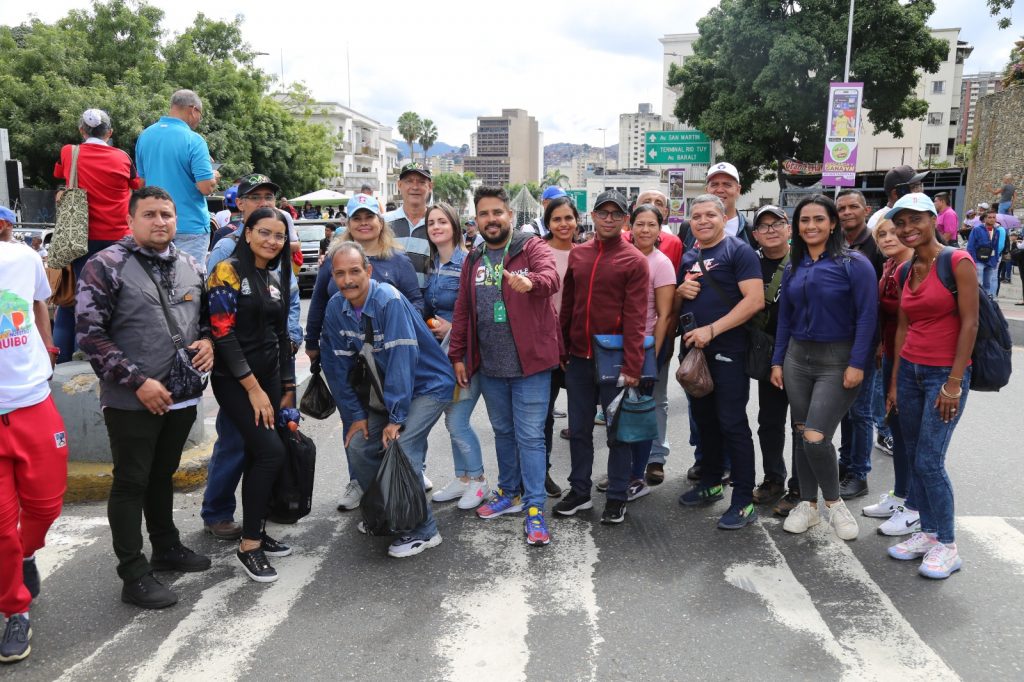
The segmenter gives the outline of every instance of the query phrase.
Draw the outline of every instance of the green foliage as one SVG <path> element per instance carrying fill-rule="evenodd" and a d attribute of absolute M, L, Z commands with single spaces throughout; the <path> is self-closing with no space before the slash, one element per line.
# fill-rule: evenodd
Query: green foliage
<path fill-rule="evenodd" d="M 214 158 L 224 164 L 221 173 L 226 180 L 256 169 L 269 174 L 288 194 L 313 188 L 332 173 L 333 142 L 327 129 L 290 114 L 287 106 L 309 98 L 300 88 L 276 99 L 266 94 L 271 78 L 253 66 L 254 51 L 242 40 L 240 16 L 229 22 L 212 20 L 200 13 L 185 32 L 164 41 L 163 11 L 144 2 L 113 0 L 94 3 L 89 10 L 73 10 L 52 25 L 36 20 L 14 27 L 0 27 L 0 118 L 9 130 L 12 156 L 21 161 L 28 186 L 53 187 L 52 168 L 62 145 L 81 141 L 76 127 L 81 111 L 94 106 L 109 112 L 114 126 L 113 143 L 133 156 L 135 141 L 143 129 L 168 111 L 170 95 L 180 87 L 195 90 L 204 101 L 203 118 L 198 130 L 206 139 Z"/>
<path fill-rule="evenodd" d="M 506 190 L 510 198 L 514 198 L 524 186 L 534 199 L 539 201 L 543 191 L 540 185 L 536 181 L 531 181 L 524 184 L 520 183 L 511 183 L 506 186 Z"/>
<path fill-rule="evenodd" d="M 977 149 L 977 141 L 973 141 L 969 144 L 957 144 L 954 148 L 954 159 L 956 167 L 966 168 L 973 160 Z"/>
<path fill-rule="evenodd" d="M 996 16 L 1004 12 L 1006 15 L 1001 17 L 998 22 L 999 29 L 1007 29 L 1011 24 L 1010 14 L 1016 0 L 985 0 L 991 16 Z"/>
<path fill-rule="evenodd" d="M 441 173 L 433 176 L 434 191 L 434 199 L 453 205 L 461 215 L 468 203 L 467 193 L 470 189 L 470 184 L 474 176 L 473 172 L 463 173 Z"/>
<path fill-rule="evenodd" d="M 557 169 L 550 169 L 545 175 L 541 182 L 540 187 L 543 189 L 552 186 L 557 186 L 565 188 L 569 186 L 569 178 Z"/>
<path fill-rule="evenodd" d="M 1011 51 L 1007 65 L 1004 70 L 1004 75 L 1002 83 L 1005 88 L 1024 84 L 1024 38 L 1017 41 Z"/>
<path fill-rule="evenodd" d="M 409 146 L 411 160 L 415 161 L 414 147 L 414 143 L 420 137 L 422 130 L 422 122 L 418 114 L 411 111 L 407 111 L 400 115 L 397 124 L 397 128 L 399 133 Z"/>
<path fill-rule="evenodd" d="M 437 140 L 438 136 L 438 132 L 436 127 L 432 120 L 424 118 L 421 122 L 421 128 L 419 136 L 419 141 L 423 153 L 424 161 L 426 160 L 428 150 Z"/>
<path fill-rule="evenodd" d="M 802 0 L 798 5 L 788 0 L 724 0 L 697 23 L 701 37 L 694 43 L 694 55 L 681 67 L 671 65 L 668 86 L 684 86 L 673 113 L 681 121 L 686 121 L 724 146 L 724 158 L 736 165 L 746 188 L 788 157 L 809 160 L 822 158 L 829 82 L 843 81 L 848 17 L 830 0 Z M 934 73 L 949 52 L 947 42 L 932 38 L 925 23 L 935 9 L 932 0 L 858 0 L 855 11 L 850 81 L 865 83 L 864 105 L 874 129 L 902 136 L 902 120 L 920 118 L 927 113 L 927 102 L 914 97 L 919 68 Z"/>

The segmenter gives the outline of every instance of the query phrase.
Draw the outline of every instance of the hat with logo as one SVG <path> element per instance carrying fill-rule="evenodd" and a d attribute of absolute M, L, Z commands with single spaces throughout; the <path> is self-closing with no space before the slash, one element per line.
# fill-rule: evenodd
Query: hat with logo
<path fill-rule="evenodd" d="M 15 214 L 10 208 L 4 206 L 0 206 L 0 220 L 9 222 L 13 224 L 18 221 Z"/>
<path fill-rule="evenodd" d="M 719 162 L 709 167 L 706 178 L 710 180 L 713 175 L 720 174 L 725 174 L 740 182 L 740 177 L 737 169 L 733 164 L 726 162 Z"/>
<path fill-rule="evenodd" d="M 904 185 L 910 185 L 916 183 L 921 182 L 928 172 L 926 171 L 919 173 L 912 167 L 908 165 L 902 165 L 891 169 L 887 172 L 884 178 L 884 190 L 887 195 L 898 187 Z"/>
<path fill-rule="evenodd" d="M 624 213 L 628 213 L 628 203 L 625 196 L 616 190 L 608 190 L 598 195 L 593 208 L 596 210 L 606 203 L 613 203 Z"/>
<path fill-rule="evenodd" d="M 271 181 L 269 177 L 263 174 L 253 173 L 243 177 L 237 189 L 237 197 L 245 197 L 257 188 L 265 186 L 271 188 L 276 195 L 280 190 L 279 186 Z"/>
<path fill-rule="evenodd" d="M 989 203 L 985 202 L 982 202 L 978 204 L 978 209 L 981 211 L 986 211 L 990 210 L 991 207 Z"/>
<path fill-rule="evenodd" d="M 784 220 L 789 221 L 788 217 L 784 210 L 777 206 L 769 204 L 761 207 L 755 212 L 754 223 L 756 225 L 762 215 L 769 214 L 773 215 Z"/>
<path fill-rule="evenodd" d="M 411 173 L 418 173 L 430 181 L 432 178 L 430 170 L 420 163 L 413 161 L 401 167 L 399 179 L 402 179 Z"/>
<path fill-rule="evenodd" d="M 356 194 L 347 202 L 346 209 L 347 214 L 350 218 L 354 216 L 357 211 L 363 210 L 367 210 L 371 212 L 375 215 L 380 216 L 381 212 L 379 201 L 373 196 L 362 194 Z"/>
<path fill-rule="evenodd" d="M 237 208 L 236 200 L 238 193 L 238 186 L 233 185 L 224 191 L 223 196 L 225 205 L 229 208 Z"/>
<path fill-rule="evenodd" d="M 542 195 L 542 201 L 551 200 L 561 197 L 567 196 L 566 192 L 561 187 L 554 185 L 546 188 Z"/>
<path fill-rule="evenodd" d="M 911 193 L 905 195 L 896 201 L 892 209 L 887 212 L 885 218 L 892 220 L 896 214 L 903 210 L 910 210 L 918 212 L 929 212 L 937 216 L 937 212 L 932 199 L 923 193 Z"/>

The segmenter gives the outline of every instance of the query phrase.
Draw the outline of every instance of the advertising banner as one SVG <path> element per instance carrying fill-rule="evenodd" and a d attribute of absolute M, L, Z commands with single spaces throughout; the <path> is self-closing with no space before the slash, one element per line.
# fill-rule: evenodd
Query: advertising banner
<path fill-rule="evenodd" d="M 667 222 L 673 234 L 678 234 L 678 227 L 684 220 L 686 213 L 686 168 L 674 168 L 668 170 L 669 198 L 670 209 L 667 218 Z"/>
<path fill-rule="evenodd" d="M 856 162 L 861 108 L 863 92 L 863 83 L 831 83 L 826 126 L 826 135 L 821 185 L 826 186 L 852 187 L 855 183 Z"/>

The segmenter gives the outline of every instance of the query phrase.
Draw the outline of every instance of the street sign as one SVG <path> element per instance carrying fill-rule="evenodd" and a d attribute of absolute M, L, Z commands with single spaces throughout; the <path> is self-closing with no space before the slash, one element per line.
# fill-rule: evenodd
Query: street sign
<path fill-rule="evenodd" d="M 581 190 L 566 190 L 567 195 L 572 198 L 578 211 L 582 214 L 586 213 L 586 190 L 579 189 Z"/>
<path fill-rule="evenodd" d="M 645 159 L 648 165 L 669 164 L 711 164 L 711 140 L 703 133 L 696 130 L 678 130 L 676 131 L 652 131 L 647 133 L 645 137 Z"/>

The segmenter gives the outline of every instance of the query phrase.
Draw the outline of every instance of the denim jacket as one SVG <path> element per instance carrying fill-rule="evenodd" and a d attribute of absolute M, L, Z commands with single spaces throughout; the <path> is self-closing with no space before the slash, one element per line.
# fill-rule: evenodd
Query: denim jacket
<path fill-rule="evenodd" d="M 424 292 L 424 312 L 427 317 L 440 317 L 450 323 L 453 318 L 455 305 L 458 295 L 462 265 L 466 257 L 466 252 L 457 248 L 453 253 L 449 262 L 439 265 L 439 257 L 434 257 Z"/>

